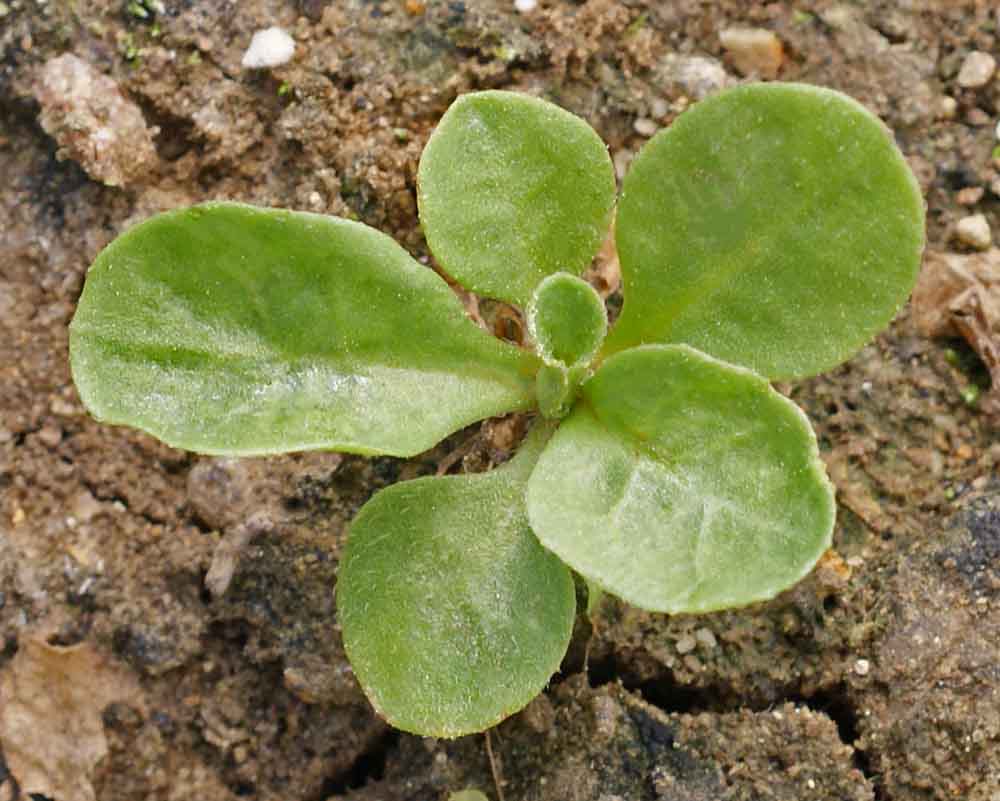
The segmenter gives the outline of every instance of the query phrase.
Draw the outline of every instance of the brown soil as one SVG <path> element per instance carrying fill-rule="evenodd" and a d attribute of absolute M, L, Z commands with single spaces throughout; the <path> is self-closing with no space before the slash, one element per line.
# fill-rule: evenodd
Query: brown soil
<path fill-rule="evenodd" d="M 1000 456 L 993 419 L 973 397 L 988 385 L 985 370 L 964 342 L 923 339 L 905 311 L 888 332 L 834 373 L 787 388 L 814 421 L 841 504 L 834 553 L 803 583 L 768 604 L 713 616 L 666 618 L 605 601 L 592 626 L 584 623 L 554 688 L 491 734 L 492 766 L 482 735 L 443 743 L 393 733 L 372 714 L 352 677 L 340 644 L 332 593 L 346 523 L 375 489 L 427 472 L 459 450 L 457 469 L 478 469 L 506 448 L 496 428 L 464 431 L 410 462 L 319 454 L 234 462 L 178 453 L 136 432 L 99 425 L 84 413 L 69 378 L 66 329 L 89 262 L 125 226 L 158 210 L 216 197 L 350 216 L 392 234 L 416 255 L 427 255 L 415 214 L 414 177 L 418 156 L 432 126 L 459 92 L 495 86 L 540 92 L 585 118 L 605 137 L 620 168 L 642 144 L 648 121 L 665 125 L 715 80 L 706 66 L 692 79 L 690 55 L 715 59 L 735 82 L 746 65 L 723 53 L 719 32 L 734 25 L 771 29 L 785 46 L 778 77 L 840 88 L 878 112 L 893 130 L 927 193 L 929 248 L 955 251 L 955 221 L 978 211 L 1000 232 L 994 126 L 1000 109 L 1000 80 L 964 89 L 956 77 L 969 51 L 1000 53 L 1000 15 L 987 0 L 767 3 L 707 0 L 542 2 L 535 12 L 519 16 L 510 2 L 367 0 L 167 0 L 156 2 L 7 0 L 0 5 L 0 411 L 0 673 L 10 683 L 31 652 L 69 683 L 82 663 L 100 691 L 66 694 L 70 720 L 90 720 L 87 743 L 106 742 L 106 750 L 37 797 L 61 799 L 440 799 L 468 787 L 517 799 L 1000 799 L 1000 486 L 992 482 Z M 264 511 L 277 523 L 243 549 L 227 592 L 215 600 L 203 583 L 219 542 L 250 514 Z M 272 70 L 247 72 L 239 64 L 253 30 L 282 24 L 298 42 L 294 61 Z M 89 104 L 61 98 L 53 71 L 66 64 L 91 81 Z M 128 133 L 101 147 L 90 135 L 103 112 L 128 120 Z M 20 791 L 0 753 L 0 800 Z M 66 748 L 67 733 L 53 723 L 51 748 Z M 82 60 L 51 66 L 65 52 Z"/>

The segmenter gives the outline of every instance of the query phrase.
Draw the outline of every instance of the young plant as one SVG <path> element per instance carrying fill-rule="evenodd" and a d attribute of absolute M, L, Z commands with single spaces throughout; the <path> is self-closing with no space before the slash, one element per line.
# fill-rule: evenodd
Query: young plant
<path fill-rule="evenodd" d="M 468 289 L 525 308 L 533 347 L 526 350 L 493 338 L 470 321 L 445 281 L 386 236 L 356 221 L 217 202 L 159 215 L 122 234 L 92 266 L 71 330 L 71 363 L 80 395 L 97 418 L 143 428 L 171 445 L 211 454 L 256 455 L 310 448 L 411 457 L 470 423 L 496 414 L 541 411 L 516 458 L 488 474 L 424 478 L 392 486 L 372 497 L 353 522 L 337 583 L 338 616 L 353 669 L 374 707 L 395 726 L 424 735 L 455 736 L 484 729 L 522 707 L 545 686 L 566 652 L 576 608 L 573 574 L 644 609 L 670 613 L 713 611 L 769 599 L 804 576 L 830 544 L 836 505 L 805 415 L 768 382 L 814 375 L 843 361 L 889 322 L 915 281 L 923 243 L 923 203 L 916 183 L 886 128 L 857 103 L 833 91 L 800 85 L 756 84 L 717 94 L 688 110 L 640 151 L 622 185 L 615 233 L 624 285 L 625 308 L 608 336 L 604 304 L 580 277 L 606 235 L 616 208 L 614 171 L 605 146 L 585 122 L 549 103 L 504 91 L 465 95 L 452 105 L 429 140 L 419 166 L 419 210 L 427 241 L 442 269 Z"/>

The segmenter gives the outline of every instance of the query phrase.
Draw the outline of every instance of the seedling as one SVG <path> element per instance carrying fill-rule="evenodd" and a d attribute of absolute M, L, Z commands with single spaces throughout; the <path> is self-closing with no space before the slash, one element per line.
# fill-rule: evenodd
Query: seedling
<path fill-rule="evenodd" d="M 694 106 L 644 147 L 630 168 L 617 203 L 616 241 L 623 275 L 624 308 L 608 336 L 604 303 L 580 276 L 604 239 L 616 207 L 615 176 L 605 145 L 585 122 L 549 103 L 504 91 L 464 95 L 449 109 L 429 141 L 419 165 L 419 210 L 428 243 L 441 268 L 470 290 L 524 308 L 532 341 L 526 349 L 492 338 L 469 319 L 445 281 L 380 232 L 348 220 L 217 202 L 158 215 L 115 239 L 92 266 L 71 331 L 72 370 L 82 399 L 99 419 L 143 428 L 171 445 L 211 454 L 257 455 L 312 448 L 413 457 L 460 428 L 492 415 L 540 411 L 524 445 L 509 463 L 487 474 L 420 478 L 377 493 L 353 521 L 338 577 L 337 604 L 345 645 L 358 679 L 376 709 L 396 727 L 427 735 L 454 736 L 485 729 L 523 706 L 545 686 L 566 652 L 576 608 L 572 569 L 594 586 L 650 611 L 700 613 L 769 599 L 804 576 L 830 544 L 836 504 L 805 415 L 768 382 L 814 375 L 843 361 L 889 322 L 915 281 L 923 242 L 923 203 L 916 183 L 885 127 L 857 103 L 833 91 L 798 85 L 757 84 L 722 92 Z"/>

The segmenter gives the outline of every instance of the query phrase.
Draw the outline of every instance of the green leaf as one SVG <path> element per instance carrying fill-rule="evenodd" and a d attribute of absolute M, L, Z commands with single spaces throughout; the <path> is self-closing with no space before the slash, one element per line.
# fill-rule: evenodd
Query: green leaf
<path fill-rule="evenodd" d="M 636 158 L 624 182 L 615 230 L 626 297 L 622 315 L 607 341 L 605 355 L 642 343 L 686 343 L 729 362 L 745 365 L 770 378 L 804 377 L 840 364 L 886 325 L 909 294 L 917 275 L 924 238 L 924 207 L 918 184 L 892 140 L 891 131 L 858 103 L 832 90 L 793 84 L 755 84 L 720 93 L 697 104 L 647 144 Z"/>
<path fill-rule="evenodd" d="M 510 92 L 492 91 L 462 95 L 454 102 L 439 123 L 422 154 L 418 175 L 420 216 L 429 246 L 442 267 L 465 287 L 484 295 L 526 306 L 540 280 L 553 273 L 563 271 L 579 274 L 590 262 L 607 233 L 615 200 L 615 177 L 611 160 L 601 139 L 583 120 L 548 102 Z"/>
<path fill-rule="evenodd" d="M 248 455 L 316 448 L 407 456 L 424 451 L 455 430 L 484 417 L 532 407 L 533 379 L 540 362 L 532 355 L 494 339 L 471 323 L 445 281 L 405 253 L 392 239 L 364 225 L 336 218 L 222 202 L 159 215 L 125 232 L 100 254 L 91 269 L 71 328 L 70 351 L 75 383 L 86 406 L 100 419 L 142 428 L 169 444 L 200 452 Z"/>
<path fill-rule="evenodd" d="M 566 652 L 576 611 L 572 575 L 561 562 L 541 547 L 528 525 L 524 499 L 526 481 L 549 429 L 538 425 L 514 461 L 488 474 L 423 478 L 391 486 L 371 498 L 354 520 L 338 578 L 337 605 L 346 649 L 357 677 L 376 710 L 396 728 L 424 735 L 454 737 L 483 730 L 523 707 L 542 690 Z"/>
<path fill-rule="evenodd" d="M 543 544 L 589 580 L 638 607 L 661 612 L 705 612 L 769 599 L 804 576 L 830 544 L 835 509 L 832 489 L 820 460 L 813 432 L 803 413 L 754 373 L 721 362 L 685 346 L 644 346 L 612 356 L 586 385 L 574 411 L 563 422 L 541 456 L 529 482 L 528 503 L 531 525 Z"/>
<path fill-rule="evenodd" d="M 540 355 L 547 361 L 556 361 L 568 366 L 588 364 L 603 342 L 607 329 L 607 315 L 603 301 L 594 288 L 578 277 L 563 272 L 545 278 L 537 287 L 527 311 L 528 328 Z"/>

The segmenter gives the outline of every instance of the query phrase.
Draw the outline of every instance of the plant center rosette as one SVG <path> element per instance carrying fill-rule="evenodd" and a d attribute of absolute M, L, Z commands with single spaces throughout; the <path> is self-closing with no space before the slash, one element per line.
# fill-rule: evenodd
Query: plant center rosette
<path fill-rule="evenodd" d="M 156 216 L 126 232 L 101 253 L 90 271 L 70 333 L 73 374 L 82 398 L 97 418 L 146 429 L 169 444 L 209 454 L 256 455 L 311 448 L 412 457 L 477 419 L 514 412 L 540 412 L 527 440 L 512 461 L 487 474 L 429 477 L 394 485 L 373 496 L 352 523 L 336 589 L 339 621 L 354 671 L 377 711 L 398 728 L 426 735 L 455 736 L 485 729 L 528 703 L 548 682 L 566 652 L 576 610 L 573 575 L 644 609 L 669 613 L 707 612 L 769 599 L 804 576 L 830 544 L 836 506 L 810 423 L 769 381 L 808 377 L 844 361 L 888 323 L 913 287 L 923 245 L 923 203 L 916 183 L 885 126 L 858 104 L 836 92 L 802 85 L 755 84 L 702 100 L 647 143 L 628 170 L 619 197 L 607 148 L 586 122 L 549 103 L 507 91 L 460 96 L 432 134 L 420 162 L 418 202 L 427 242 L 441 269 L 469 290 L 525 309 L 532 347 L 522 349 L 491 337 L 470 321 L 445 281 L 379 232 L 355 221 L 217 202 Z M 624 309 L 609 333 L 603 301 L 580 276 L 607 234 L 617 207 L 615 234 L 623 281 Z"/>

